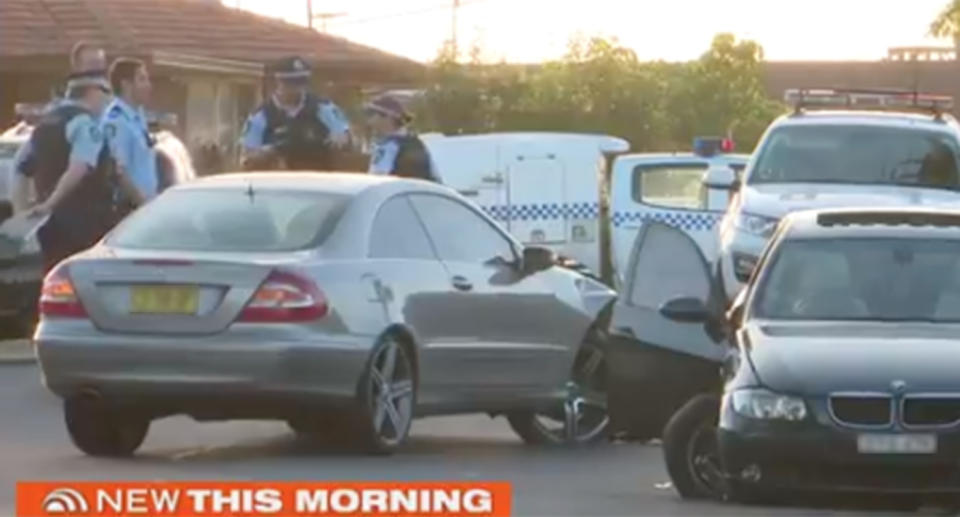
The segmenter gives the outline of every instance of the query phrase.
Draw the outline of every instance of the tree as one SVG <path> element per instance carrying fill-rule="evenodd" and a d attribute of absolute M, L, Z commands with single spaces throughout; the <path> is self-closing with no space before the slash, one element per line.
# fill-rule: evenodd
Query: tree
<path fill-rule="evenodd" d="M 956 46 L 960 48 L 960 0 L 951 0 L 940 12 L 931 24 L 929 30 L 931 35 L 938 38 L 951 38 Z"/>
<path fill-rule="evenodd" d="M 571 41 L 566 55 L 560 60 L 533 67 L 510 66 L 504 63 L 488 65 L 479 62 L 480 52 L 474 49 L 472 63 L 462 64 L 453 59 L 451 47 L 442 49 L 432 69 L 429 86 L 418 107 L 422 127 L 447 133 L 532 130 L 606 133 L 622 137 L 630 141 L 635 150 L 672 150 L 688 148 L 693 136 L 734 134 L 741 148 L 751 148 L 770 120 L 783 108 L 766 97 L 762 74 L 762 48 L 752 41 L 737 41 L 732 35 L 722 34 L 715 38 L 709 50 L 696 61 L 679 64 L 639 61 L 635 53 L 612 38 L 578 38 Z"/>

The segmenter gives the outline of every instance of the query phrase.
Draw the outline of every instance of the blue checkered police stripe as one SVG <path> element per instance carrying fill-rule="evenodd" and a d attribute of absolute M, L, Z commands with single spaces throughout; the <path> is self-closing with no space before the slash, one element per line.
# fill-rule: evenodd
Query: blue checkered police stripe
<path fill-rule="evenodd" d="M 652 220 L 660 222 L 685 230 L 712 230 L 722 217 L 722 214 L 716 214 L 695 212 L 669 211 L 660 210 L 647 212 L 614 212 L 613 217 L 613 227 L 619 227 L 629 223 L 640 223 Z"/>
<path fill-rule="evenodd" d="M 597 218 L 599 214 L 599 207 L 597 203 L 583 202 L 585 203 L 555 203 L 533 204 L 497 205 L 483 205 L 482 209 L 495 219 L 502 221 L 511 220 L 529 221 L 540 220 L 575 219 L 590 219 Z"/>

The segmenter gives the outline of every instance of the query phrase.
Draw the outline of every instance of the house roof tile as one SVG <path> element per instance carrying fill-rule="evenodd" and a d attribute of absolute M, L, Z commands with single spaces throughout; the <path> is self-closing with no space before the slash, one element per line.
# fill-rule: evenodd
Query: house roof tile
<path fill-rule="evenodd" d="M 267 62 L 292 54 L 297 54 L 318 65 L 335 64 L 421 68 L 419 63 L 365 46 L 281 21 L 224 6 L 220 2 L 207 0 L 3 0 L 0 4 L 0 58 L 65 55 L 76 41 L 83 40 L 103 45 L 110 54 L 127 53 L 145 55 L 158 51 L 244 61 Z"/>

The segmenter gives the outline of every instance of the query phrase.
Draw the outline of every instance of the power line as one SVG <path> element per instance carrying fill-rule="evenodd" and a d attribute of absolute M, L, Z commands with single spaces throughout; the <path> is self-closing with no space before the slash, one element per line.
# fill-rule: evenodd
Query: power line
<path fill-rule="evenodd" d="M 360 24 L 411 16 L 450 9 L 452 5 L 448 4 L 436 5 L 420 9 L 400 12 L 370 17 L 351 20 L 347 20 L 340 22 L 335 22 L 336 26 L 340 26 Z M 458 4 L 460 7 L 485 1 L 488 0 L 459 0 Z"/>

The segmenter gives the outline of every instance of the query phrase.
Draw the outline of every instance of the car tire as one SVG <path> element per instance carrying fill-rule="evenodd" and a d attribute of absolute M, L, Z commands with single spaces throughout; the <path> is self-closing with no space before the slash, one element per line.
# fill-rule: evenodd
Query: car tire
<path fill-rule="evenodd" d="M 662 448 L 668 473 L 674 486 L 683 499 L 722 499 L 726 497 L 727 487 L 717 453 L 716 428 L 720 407 L 720 398 L 713 394 L 700 394 L 691 399 L 674 414 L 665 427 Z"/>
<path fill-rule="evenodd" d="M 373 350 L 358 385 L 357 396 L 357 407 L 354 413 L 350 434 L 354 445 L 369 454 L 386 455 L 394 453 L 406 441 L 413 418 L 416 405 L 417 385 L 415 362 L 409 349 L 396 335 L 385 335 Z"/>
<path fill-rule="evenodd" d="M 68 432 L 75 446 L 88 455 L 100 457 L 127 457 L 132 455 L 142 444 L 148 432 L 150 424 L 150 419 L 110 408 L 99 401 L 81 397 L 64 400 L 64 417 Z"/>
<path fill-rule="evenodd" d="M 610 440 L 610 420 L 607 410 L 606 360 L 602 343 L 605 336 L 599 327 L 594 327 L 588 334 L 576 357 L 568 388 L 570 395 L 564 405 L 553 412 L 520 411 L 507 414 L 507 419 L 512 430 L 527 444 L 536 446 L 572 444 L 583 445 Z M 568 436 L 568 409 L 573 409 L 577 415 L 574 421 L 586 420 L 587 424 L 581 434 L 579 424 L 572 436 Z M 560 422 L 561 428 L 550 427 L 555 422 Z M 579 403 L 573 403 L 579 399 Z"/>

